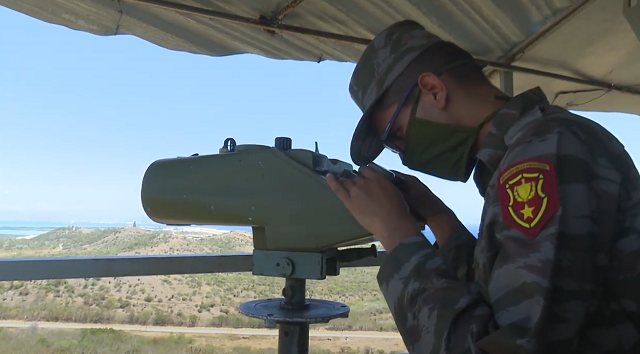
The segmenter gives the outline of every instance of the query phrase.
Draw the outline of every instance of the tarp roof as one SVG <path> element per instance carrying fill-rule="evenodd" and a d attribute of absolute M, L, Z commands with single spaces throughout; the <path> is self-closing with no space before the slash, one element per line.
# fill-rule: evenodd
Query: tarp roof
<path fill-rule="evenodd" d="M 422 23 L 428 30 L 467 49 L 477 58 L 601 82 L 600 87 L 519 72 L 514 73 L 514 94 L 540 85 L 554 103 L 575 110 L 626 112 L 640 114 L 640 88 L 634 89 L 640 82 L 640 43 L 623 15 L 623 9 L 640 11 L 640 5 L 632 8 L 637 0 L 387 0 L 92 0 L 0 0 L 1 5 L 44 21 L 103 36 L 130 34 L 169 49 L 215 56 L 252 53 L 271 58 L 315 61 L 330 60 L 356 62 L 369 40 L 382 29 L 399 20 L 412 19 Z M 604 82 L 628 87 L 631 93 L 602 88 Z M 488 73 L 498 83 L 495 70 L 489 68 Z"/>

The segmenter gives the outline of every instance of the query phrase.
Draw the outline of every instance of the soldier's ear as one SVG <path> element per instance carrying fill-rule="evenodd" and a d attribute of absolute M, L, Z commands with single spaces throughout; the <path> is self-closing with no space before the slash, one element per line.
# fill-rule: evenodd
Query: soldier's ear
<path fill-rule="evenodd" d="M 420 100 L 439 110 L 441 110 L 445 108 L 447 100 L 447 89 L 443 82 L 435 75 L 431 73 L 422 73 L 418 79 L 418 83 L 421 93 Z"/>

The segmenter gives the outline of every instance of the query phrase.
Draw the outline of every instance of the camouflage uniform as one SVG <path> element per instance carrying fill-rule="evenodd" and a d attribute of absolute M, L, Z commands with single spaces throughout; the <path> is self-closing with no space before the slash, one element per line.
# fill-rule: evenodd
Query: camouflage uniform
<path fill-rule="evenodd" d="M 617 139 L 596 123 L 549 103 L 538 87 L 512 98 L 496 115 L 479 153 L 474 180 L 485 201 L 478 240 L 462 225 L 440 249 L 420 234 L 403 241 L 391 252 L 379 271 L 378 282 L 409 353 L 599 353 L 640 353 L 640 176 L 630 157 Z M 406 56 L 414 57 L 434 38 L 416 23 L 405 21 L 381 33 L 361 58 L 350 86 L 352 96 L 364 113 L 396 77 L 408 62 Z M 354 138 L 355 149 L 378 150 L 374 143 L 356 141 L 364 136 L 362 121 Z"/>

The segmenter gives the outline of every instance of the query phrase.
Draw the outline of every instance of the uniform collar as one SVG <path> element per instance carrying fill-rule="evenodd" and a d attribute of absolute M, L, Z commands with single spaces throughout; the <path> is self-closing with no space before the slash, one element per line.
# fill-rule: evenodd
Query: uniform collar
<path fill-rule="evenodd" d="M 535 109 L 544 107 L 549 105 L 549 101 L 541 88 L 536 87 L 511 98 L 507 104 L 501 110 L 497 112 L 495 117 L 492 121 L 484 141 L 477 155 L 478 160 L 474 174 L 474 181 L 482 197 L 484 197 L 486 189 L 493 175 L 498 168 L 509 146 L 513 141 L 520 129 L 532 119 L 539 116 L 535 115 L 529 119 L 522 119 L 528 113 Z"/>

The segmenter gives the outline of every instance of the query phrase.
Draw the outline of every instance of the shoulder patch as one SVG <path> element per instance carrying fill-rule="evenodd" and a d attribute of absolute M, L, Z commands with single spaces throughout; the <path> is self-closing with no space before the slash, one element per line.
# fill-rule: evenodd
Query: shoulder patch
<path fill-rule="evenodd" d="M 517 162 L 504 168 L 498 177 L 498 193 L 502 218 L 505 223 L 522 233 L 530 239 L 535 239 L 545 225 L 559 209 L 559 200 L 555 170 L 553 164 L 543 160 L 535 159 L 530 159 Z"/>

